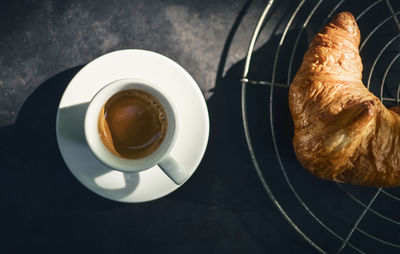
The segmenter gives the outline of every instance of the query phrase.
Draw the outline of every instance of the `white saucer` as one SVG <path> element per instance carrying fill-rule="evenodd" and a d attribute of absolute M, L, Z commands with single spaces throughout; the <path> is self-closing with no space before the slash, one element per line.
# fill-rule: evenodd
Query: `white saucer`
<path fill-rule="evenodd" d="M 178 112 L 180 127 L 176 142 L 171 152 L 172 156 L 189 171 L 189 178 L 194 172 L 202 159 L 207 145 L 209 132 L 209 120 L 207 108 L 204 98 L 198 86 L 191 76 L 178 64 L 166 57 L 153 52 L 141 50 L 120 50 L 102 56 L 89 63 L 77 73 L 65 90 L 58 109 L 56 128 L 58 144 L 63 157 L 72 174 L 84 185 L 92 191 L 108 199 L 124 202 L 141 202 L 153 200 L 167 195 L 179 187 L 163 173 L 158 166 L 139 173 L 124 173 L 112 169 L 99 162 L 91 152 L 85 140 L 83 126 L 86 109 L 88 104 L 95 94 L 104 86 L 113 81 L 124 78 L 137 78 L 147 80 L 152 83 L 159 84 L 173 101 Z"/>

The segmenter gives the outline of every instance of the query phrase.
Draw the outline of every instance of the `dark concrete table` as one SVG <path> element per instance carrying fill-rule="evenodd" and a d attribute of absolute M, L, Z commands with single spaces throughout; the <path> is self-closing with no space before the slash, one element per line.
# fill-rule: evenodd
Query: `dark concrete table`
<path fill-rule="evenodd" d="M 0 3 L 0 124 L 0 253 L 279 253 L 302 252 L 310 253 L 314 251 L 292 228 L 273 205 L 262 187 L 251 162 L 243 134 L 240 101 L 240 83 L 245 55 L 252 31 L 265 5 L 265 1 L 179 1 L 175 0 L 145 1 L 116 0 L 106 1 L 72 0 L 66 1 L 5 0 Z M 76 72 L 89 61 L 105 53 L 124 48 L 137 48 L 155 51 L 172 58 L 184 67 L 197 81 L 207 101 L 211 125 L 209 145 L 204 158 L 196 173 L 182 188 L 160 200 L 139 204 L 127 204 L 110 201 L 93 194 L 75 179 L 65 165 L 58 150 L 55 134 L 55 113 L 63 91 Z"/>

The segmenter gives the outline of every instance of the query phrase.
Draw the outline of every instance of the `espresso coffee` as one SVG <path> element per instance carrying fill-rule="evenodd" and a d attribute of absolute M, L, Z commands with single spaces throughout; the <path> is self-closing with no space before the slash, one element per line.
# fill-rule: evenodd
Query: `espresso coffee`
<path fill-rule="evenodd" d="M 145 91 L 137 90 L 125 90 L 117 93 L 110 97 L 102 108 L 98 118 L 98 129 L 99 135 L 103 143 L 111 152 L 120 157 L 130 159 L 137 159 L 145 157 L 153 153 L 161 144 L 165 137 L 168 123 L 165 111 L 160 102 L 153 96 Z"/>

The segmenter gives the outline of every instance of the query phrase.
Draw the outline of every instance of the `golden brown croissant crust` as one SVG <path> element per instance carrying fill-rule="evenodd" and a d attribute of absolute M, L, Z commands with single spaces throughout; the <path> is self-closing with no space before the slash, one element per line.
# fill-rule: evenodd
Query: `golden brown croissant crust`
<path fill-rule="evenodd" d="M 342 12 L 333 18 L 313 39 L 299 69 L 290 86 L 289 97 L 289 104 L 294 123 L 294 137 L 293 142 L 296 155 L 303 166 L 316 176 L 325 179 L 359 185 L 381 187 L 391 187 L 400 185 L 400 106 L 388 109 L 362 84 L 362 62 L 359 54 L 360 32 L 352 14 L 348 12 Z"/>

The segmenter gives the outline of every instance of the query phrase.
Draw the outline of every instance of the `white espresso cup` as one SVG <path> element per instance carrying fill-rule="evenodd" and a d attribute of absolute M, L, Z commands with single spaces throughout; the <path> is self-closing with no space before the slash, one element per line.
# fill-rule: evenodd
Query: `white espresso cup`
<path fill-rule="evenodd" d="M 158 165 L 170 179 L 180 186 L 188 177 L 187 170 L 180 165 L 170 154 L 176 140 L 179 125 L 177 112 L 173 105 L 172 101 L 162 89 L 156 85 L 144 80 L 131 78 L 127 78 L 114 81 L 101 89 L 92 99 L 86 111 L 84 126 L 84 130 L 87 143 L 94 155 L 102 162 L 113 169 L 129 173 L 144 171 Z M 164 139 L 157 149 L 147 156 L 137 159 L 129 159 L 120 157 L 111 152 L 103 143 L 100 137 L 98 127 L 98 119 L 102 108 L 111 96 L 119 92 L 132 89 L 141 90 L 150 94 L 156 98 L 161 104 L 165 111 L 168 123 L 167 130 Z"/>

